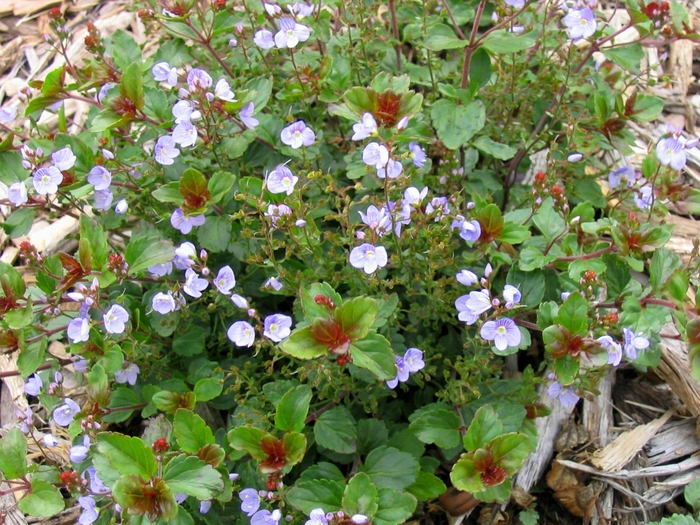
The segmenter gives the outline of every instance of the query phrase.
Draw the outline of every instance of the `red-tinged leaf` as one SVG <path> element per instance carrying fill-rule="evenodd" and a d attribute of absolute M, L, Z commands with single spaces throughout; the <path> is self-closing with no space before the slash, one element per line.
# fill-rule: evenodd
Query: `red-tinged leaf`
<path fill-rule="evenodd" d="M 265 474 L 269 474 L 280 471 L 286 464 L 286 452 L 283 441 L 273 437 L 274 436 L 267 435 L 262 439 L 260 444 L 263 452 L 267 454 L 267 458 L 260 463 L 260 471 Z"/>
<path fill-rule="evenodd" d="M 491 465 L 482 472 L 480 476 L 482 481 L 486 487 L 496 486 L 502 483 L 506 480 L 507 476 L 506 471 L 502 468 L 496 465 Z"/>
<path fill-rule="evenodd" d="M 190 168 L 184 172 L 180 181 L 180 186 L 179 191 L 186 201 L 183 205 L 183 211 L 189 213 L 200 210 L 205 207 L 211 196 L 206 178 L 198 170 Z"/>

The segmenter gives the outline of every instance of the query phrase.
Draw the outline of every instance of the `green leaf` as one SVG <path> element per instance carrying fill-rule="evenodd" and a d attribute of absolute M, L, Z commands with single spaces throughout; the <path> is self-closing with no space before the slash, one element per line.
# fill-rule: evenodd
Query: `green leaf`
<path fill-rule="evenodd" d="M 61 94 L 64 90 L 65 70 L 65 65 L 51 71 L 46 76 L 41 87 L 41 92 L 44 97 L 54 97 Z"/>
<path fill-rule="evenodd" d="M 503 482 L 494 486 L 486 488 L 478 493 L 474 493 L 474 497 L 485 502 L 495 502 L 504 503 L 509 500 L 512 487 L 512 479 L 507 479 Z"/>
<path fill-rule="evenodd" d="M 333 451 L 344 454 L 351 454 L 356 452 L 357 446 L 357 434 L 356 421 L 348 409 L 342 406 L 332 408 L 319 416 L 314 425 L 314 435 L 318 444 Z"/>
<path fill-rule="evenodd" d="M 414 484 L 406 488 L 405 491 L 411 494 L 420 501 L 424 501 L 437 498 L 447 490 L 446 486 L 441 479 L 430 473 L 422 471 L 420 471 Z"/>
<path fill-rule="evenodd" d="M 563 218 L 558 212 L 554 210 L 552 198 L 550 197 L 544 200 L 539 210 L 535 214 L 533 218 L 533 222 L 542 233 L 546 240 L 550 242 L 564 231 L 566 224 Z"/>
<path fill-rule="evenodd" d="M 321 461 L 321 462 L 315 464 L 304 470 L 299 477 L 299 481 L 302 482 L 316 480 L 328 480 L 335 481 L 343 485 L 345 484 L 345 477 L 344 475 L 337 466 L 331 463 Z M 341 492 L 341 499 L 342 497 L 342 490 Z M 340 506 L 340 499 L 338 503 Z"/>
<path fill-rule="evenodd" d="M 27 446 L 26 439 L 20 430 L 12 427 L 0 441 L 0 470 L 5 478 L 10 480 L 24 477 L 27 472 Z"/>
<path fill-rule="evenodd" d="M 172 343 L 172 350 L 177 354 L 183 356 L 190 356 L 198 354 L 204 351 L 205 347 L 206 339 L 208 335 L 208 331 L 204 328 L 194 324 L 188 326 L 184 333 L 176 335 Z"/>
<path fill-rule="evenodd" d="M 545 284 L 545 276 L 544 272 L 538 269 L 528 272 L 524 272 L 513 265 L 509 271 L 506 279 L 507 283 L 519 289 L 521 293 L 521 299 L 520 304 L 531 307 L 538 307 L 544 297 L 546 285 Z"/>
<path fill-rule="evenodd" d="M 554 359 L 553 368 L 559 382 L 560 383 L 565 386 L 572 384 L 579 369 L 579 363 L 570 355 L 568 354 L 561 358 Z"/>
<path fill-rule="evenodd" d="M 132 101 L 138 110 L 142 110 L 144 106 L 144 99 L 143 76 L 139 61 L 130 64 L 123 73 L 120 84 L 120 94 Z"/>
<path fill-rule="evenodd" d="M 39 366 L 43 363 L 46 350 L 48 346 L 48 338 L 43 338 L 36 342 L 28 345 L 21 351 L 17 361 L 17 367 L 23 377 L 26 377 L 35 372 Z"/>
<path fill-rule="evenodd" d="M 197 239 L 201 247 L 213 253 L 220 253 L 226 251 L 232 239 L 232 224 L 226 216 L 212 216 L 207 218 L 205 223 L 197 229 Z"/>
<path fill-rule="evenodd" d="M 267 458 L 267 454 L 261 449 L 261 441 L 268 434 L 259 428 L 248 426 L 239 426 L 230 430 L 227 436 L 230 446 L 237 450 L 244 450 L 255 459 L 259 460 L 263 460 Z"/>
<path fill-rule="evenodd" d="M 120 434 L 108 432 L 102 432 L 97 435 L 97 450 L 106 457 L 116 471 L 123 475 L 127 475 L 132 474 L 140 476 L 143 480 L 148 481 L 156 473 L 157 467 L 153 451 L 140 439 L 136 437 L 131 437 Z"/>
<path fill-rule="evenodd" d="M 279 346 L 282 351 L 296 358 L 305 360 L 312 359 L 322 356 L 328 353 L 327 347 L 316 342 L 312 335 L 312 328 L 309 326 L 299 329 L 295 329 L 288 338 L 283 341 Z"/>
<path fill-rule="evenodd" d="M 89 218 L 87 214 L 81 214 L 80 219 L 80 238 L 88 240 L 91 250 L 91 258 L 92 266 L 96 269 L 100 269 L 106 264 L 109 250 L 107 242 L 107 238 L 101 225 Z"/>
<path fill-rule="evenodd" d="M 454 487 L 461 490 L 474 493 L 483 490 L 485 487 L 480 477 L 480 473 L 475 468 L 473 459 L 471 454 L 464 453 L 453 467 L 450 474 L 450 478 Z"/>
<path fill-rule="evenodd" d="M 541 249 L 534 246 L 528 246 L 522 249 L 518 263 L 520 270 L 527 272 L 543 268 L 557 259 L 556 255 L 551 254 L 544 255 Z"/>
<path fill-rule="evenodd" d="M 366 368 L 382 381 L 390 380 L 396 377 L 397 370 L 395 357 L 388 340 L 377 333 L 371 332 L 362 341 L 356 341 L 350 346 L 349 353 L 355 365 L 362 368 Z"/>
<path fill-rule="evenodd" d="M 700 508 L 700 478 L 695 478 L 685 487 L 684 492 L 684 498 L 687 504 L 692 507 L 695 512 Z"/>
<path fill-rule="evenodd" d="M 683 266 L 683 264 L 679 256 L 665 248 L 655 250 L 649 267 L 649 279 L 653 292 L 658 292 L 662 286 L 668 279 L 672 273 Z"/>
<path fill-rule="evenodd" d="M 378 102 L 376 90 L 360 87 L 354 87 L 347 91 L 346 91 L 343 97 L 348 108 L 357 115 L 361 116 L 366 112 L 374 113 L 378 106 Z"/>
<path fill-rule="evenodd" d="M 348 336 L 351 341 L 357 341 L 365 337 L 374 323 L 378 312 L 378 304 L 376 300 L 364 297 L 356 297 L 344 302 L 335 312 L 335 319 L 341 327 L 344 334 Z"/>
<path fill-rule="evenodd" d="M 504 469 L 511 477 L 523 463 L 530 453 L 530 440 L 526 435 L 517 433 L 508 433 L 510 434 L 500 435 L 493 439 L 491 443 L 491 451 L 494 463 Z"/>
<path fill-rule="evenodd" d="M 431 35 L 424 41 L 424 47 L 432 51 L 441 51 L 449 49 L 461 49 L 465 47 L 470 43 L 466 40 L 462 40 L 454 36 L 438 35 Z"/>
<path fill-rule="evenodd" d="M 371 519 L 377 510 L 378 506 L 378 490 L 366 473 L 361 472 L 352 477 L 345 488 L 342 503 L 343 510 L 349 515 L 362 514 Z"/>
<path fill-rule="evenodd" d="M 517 149 L 507 145 L 495 141 L 485 136 L 480 136 L 474 143 L 475 147 L 484 153 L 500 160 L 508 160 L 514 157 L 517 152 Z"/>
<path fill-rule="evenodd" d="M 383 421 L 376 419 L 363 419 L 358 422 L 358 453 L 365 454 L 378 447 L 385 445 L 388 440 L 388 430 L 386 425 Z"/>
<path fill-rule="evenodd" d="M 478 88 L 480 88 L 487 84 L 490 80 L 492 75 L 492 68 L 490 56 L 486 50 L 482 47 L 478 47 L 472 56 L 469 73 L 470 84 L 474 84 Z"/>
<path fill-rule="evenodd" d="M 123 121 L 123 117 L 112 110 L 108 108 L 103 110 L 92 119 L 90 126 L 90 131 L 93 133 L 101 133 L 118 125 Z"/>
<path fill-rule="evenodd" d="M 308 515 L 313 509 L 320 508 L 327 512 L 336 512 L 342 508 L 342 502 L 345 485 L 344 481 L 336 481 L 320 478 L 312 480 L 295 483 L 287 494 L 287 501 L 294 507 Z"/>
<path fill-rule="evenodd" d="M 163 479 L 173 493 L 184 493 L 201 500 L 206 500 L 215 498 L 224 490 L 224 484 L 220 473 L 203 461 L 194 456 L 179 455 L 170 460 L 163 470 Z"/>
<path fill-rule="evenodd" d="M 178 409 L 175 413 L 173 428 L 175 438 L 180 448 L 185 451 L 196 454 L 202 448 L 207 445 L 216 443 L 212 431 L 203 419 L 198 415 L 191 411 L 184 409 Z"/>
<path fill-rule="evenodd" d="M 641 75 L 641 62 L 645 55 L 641 43 L 638 42 L 629 44 L 612 48 L 605 48 L 600 50 L 606 58 L 623 68 L 634 74 Z"/>
<path fill-rule="evenodd" d="M 208 183 L 208 189 L 211 195 L 210 202 L 216 204 L 225 198 L 232 190 L 236 180 L 236 176 L 234 174 L 224 171 L 218 171 L 213 174 Z"/>
<path fill-rule="evenodd" d="M 519 35 L 503 30 L 498 30 L 490 32 L 481 42 L 484 48 L 494 54 L 515 53 L 528 49 L 534 45 L 538 38 L 538 31 L 533 31 L 526 34 Z"/>
<path fill-rule="evenodd" d="M 184 202 L 184 198 L 179 190 L 180 186 L 179 181 L 174 181 L 167 184 L 163 185 L 152 193 L 153 197 L 160 202 L 168 202 L 177 204 L 179 206 Z"/>
<path fill-rule="evenodd" d="M 505 221 L 501 232 L 497 239 L 500 242 L 510 244 L 519 244 L 531 237 L 531 233 L 528 227 L 509 221 Z"/>
<path fill-rule="evenodd" d="M 33 208 L 20 208 L 11 213 L 9 217 L 4 222 L 0 223 L 0 226 L 10 238 L 14 239 L 27 234 L 31 229 L 35 216 L 36 210 Z"/>
<path fill-rule="evenodd" d="M 275 425 L 278 430 L 288 432 L 299 432 L 303 431 L 312 396 L 312 392 L 310 387 L 306 385 L 300 385 L 289 390 L 282 398 L 277 407 L 275 418 Z"/>
<path fill-rule="evenodd" d="M 112 488 L 114 500 L 125 509 L 129 509 L 137 515 L 130 520 L 129 524 L 138 523 L 142 525 L 153 523 L 145 517 L 141 519 L 140 514 L 157 512 L 159 518 L 158 522 L 170 521 L 178 515 L 178 505 L 170 488 L 162 479 L 157 479 L 151 484 L 147 484 L 137 476 L 133 475 L 120 477 L 114 484 Z"/>
<path fill-rule="evenodd" d="M 284 435 L 283 442 L 286 458 L 286 465 L 291 466 L 297 464 L 303 459 L 306 449 L 307 443 L 305 435 L 297 432 L 289 432 Z"/>
<path fill-rule="evenodd" d="M 317 296 L 322 296 L 332 301 L 336 308 L 342 306 L 343 302 L 339 294 L 338 295 L 329 283 L 314 283 L 306 287 L 303 287 L 301 291 L 301 305 L 305 316 L 308 321 L 312 321 L 314 318 L 319 317 L 326 319 L 333 319 L 332 308 L 331 310 L 322 303 L 320 305 L 316 300 Z"/>
<path fill-rule="evenodd" d="M 405 522 L 412 515 L 416 508 L 417 503 L 416 499 L 413 495 L 397 491 L 391 488 L 380 488 L 378 492 L 378 508 L 372 520 L 373 525 L 399 525 Z M 443 486 L 442 482 L 438 481 Z"/>
<path fill-rule="evenodd" d="M 116 66 L 122 71 L 126 71 L 133 63 L 141 64 L 142 58 L 140 47 L 130 35 L 121 29 L 117 29 L 112 36 L 110 40 L 110 46 L 108 46 L 108 50 Z"/>
<path fill-rule="evenodd" d="M 9 328 L 16 330 L 21 329 L 31 324 L 33 311 L 32 308 L 32 302 L 29 298 L 25 307 L 17 307 L 4 314 L 4 320 Z"/>
<path fill-rule="evenodd" d="M 129 274 L 135 275 L 149 267 L 167 262 L 173 259 L 175 255 L 175 250 L 172 241 L 158 238 L 141 238 L 130 242 L 126 249 L 125 255 L 125 259 L 129 266 Z"/>
<path fill-rule="evenodd" d="M 367 455 L 362 469 L 370 478 L 372 482 L 378 487 L 389 487 L 398 490 L 402 490 L 415 482 L 420 468 L 418 461 L 411 454 L 404 452 L 392 447 L 383 446 L 375 449 Z"/>
<path fill-rule="evenodd" d="M 585 336 L 588 330 L 588 303 L 579 292 L 575 292 L 570 294 L 568 298 L 564 302 L 559 309 L 555 322 L 561 325 L 565 328 L 573 335 Z"/>
<path fill-rule="evenodd" d="M 464 437 L 464 446 L 466 450 L 473 451 L 479 448 L 483 448 L 494 438 L 502 433 L 502 423 L 498 416 L 491 405 L 484 405 L 478 409 Z"/>
<path fill-rule="evenodd" d="M 581 259 L 573 261 L 569 264 L 568 275 L 575 282 L 579 282 L 582 273 L 589 270 L 594 271 L 598 277 L 603 275 L 607 269 L 607 267 L 603 260 L 595 258 L 597 259 Z"/>
<path fill-rule="evenodd" d="M 675 300 L 679 302 L 682 302 L 686 296 L 689 286 L 689 278 L 688 273 L 684 268 L 673 273 L 667 280 L 662 289 Z"/>
<path fill-rule="evenodd" d="M 664 99 L 652 95 L 642 94 L 638 94 L 630 117 L 637 122 L 649 122 L 655 120 L 661 113 L 664 107 Z"/>
<path fill-rule="evenodd" d="M 31 492 L 21 499 L 18 503 L 19 509 L 25 514 L 37 517 L 50 517 L 62 511 L 65 507 L 63 498 L 58 488 L 46 481 L 35 476 L 31 481 Z"/>
<path fill-rule="evenodd" d="M 221 395 L 223 388 L 223 379 L 211 378 L 203 378 L 197 381 L 193 390 L 196 397 L 197 402 L 204 402 L 212 400 Z"/>
<path fill-rule="evenodd" d="M 485 119 L 485 107 L 481 101 L 473 101 L 466 105 L 457 105 L 453 100 L 441 99 L 434 103 L 431 112 L 431 119 L 439 137 L 448 149 L 455 150 L 466 145 L 471 138 L 484 127 Z"/>
<path fill-rule="evenodd" d="M 606 265 L 606 276 L 605 281 L 607 288 L 609 299 L 615 299 L 621 296 L 622 292 L 625 288 L 631 279 L 631 274 L 629 265 L 621 258 L 611 253 L 607 253 L 602 256 L 603 261 Z"/>
<path fill-rule="evenodd" d="M 449 410 L 437 408 L 432 410 L 421 412 L 419 416 L 411 422 L 409 427 L 422 442 L 427 443 L 433 443 L 442 448 L 449 449 L 459 446 L 460 438 L 459 430 L 461 426 L 461 420 L 455 413 Z"/>

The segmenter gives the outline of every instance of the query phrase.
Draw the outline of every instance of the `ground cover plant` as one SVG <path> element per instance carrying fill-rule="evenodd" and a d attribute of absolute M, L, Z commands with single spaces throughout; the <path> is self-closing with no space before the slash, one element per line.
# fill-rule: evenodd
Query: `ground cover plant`
<path fill-rule="evenodd" d="M 140 4 L 139 15 L 159 49 L 148 57 L 123 30 L 105 37 L 92 25 L 85 43 L 93 58 L 84 64 L 69 63 L 30 85 L 24 105 L 1 110 L 0 180 L 8 186 L 12 213 L 1 227 L 13 238 L 27 233 L 38 214 L 73 214 L 80 219 L 79 250 L 46 257 L 25 241 L 20 256 L 36 273 L 36 283 L 28 287 L 15 267 L 1 263 L 0 342 L 4 352 L 14 352 L 32 404 L 0 442 L 0 470 L 12 491 L 26 491 L 17 506 L 30 516 L 49 517 L 78 501 L 81 523 L 305 523 L 309 525 L 396 525 L 427 513 L 429 503 L 451 485 L 487 502 L 509 502 L 513 476 L 538 443 L 534 420 L 549 413 L 538 401 L 538 387 L 566 406 L 596 395 L 596 382 L 613 366 L 655 367 L 662 324 L 673 320 L 689 347 L 694 377 L 700 378 L 700 322 L 696 317 L 697 259 L 686 263 L 665 247 L 673 229 L 663 221 L 669 209 L 697 214 L 700 194 L 681 182 L 687 153 L 698 141 L 673 126 L 648 152 L 640 166 L 631 166 L 632 122 L 648 122 L 660 115 L 664 100 L 642 92 L 654 79 L 642 46 L 696 38 L 680 3 L 626 1 L 621 23 L 606 18 L 594 0 L 569 2 L 487 1 L 320 1 L 312 4 L 219 0 Z M 70 135 L 63 104 L 68 98 L 92 106 L 83 131 Z M 71 40 L 60 10 L 53 10 L 51 44 L 64 51 Z M 72 358 L 60 360 L 46 351 L 50 341 L 64 341 Z M 533 170 L 530 154 L 545 150 L 546 170 Z M 519 509 L 523 524 L 537 519 L 537 504 Z M 43 112 L 58 113 L 57 131 L 38 121 Z M 506 374 L 505 362 L 522 372 Z M 28 447 L 39 452 L 27 463 Z M 76 375 L 70 388 L 63 374 Z"/>

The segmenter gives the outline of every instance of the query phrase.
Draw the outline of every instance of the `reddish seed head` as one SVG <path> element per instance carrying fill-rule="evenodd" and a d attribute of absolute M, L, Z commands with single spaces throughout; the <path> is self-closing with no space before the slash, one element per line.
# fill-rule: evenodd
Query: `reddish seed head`
<path fill-rule="evenodd" d="M 551 190 L 552 195 L 553 197 L 558 199 L 564 197 L 564 191 L 562 187 L 558 185 L 554 185 Z"/>
<path fill-rule="evenodd" d="M 534 181 L 536 182 L 534 183 L 541 185 L 545 183 L 547 178 L 546 173 L 540 171 L 536 173 Z"/>
<path fill-rule="evenodd" d="M 313 298 L 317 305 L 324 306 L 330 309 L 334 309 L 336 306 L 333 301 L 329 297 L 322 295 L 317 295 Z"/>
<path fill-rule="evenodd" d="M 170 446 L 166 438 L 159 438 L 153 443 L 152 448 L 155 453 L 162 453 L 166 451 L 170 448 Z"/>

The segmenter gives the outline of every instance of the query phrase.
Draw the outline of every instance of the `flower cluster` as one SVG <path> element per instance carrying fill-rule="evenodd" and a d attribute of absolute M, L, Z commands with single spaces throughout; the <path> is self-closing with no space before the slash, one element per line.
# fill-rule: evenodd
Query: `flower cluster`
<path fill-rule="evenodd" d="M 404 382 L 408 381 L 410 374 L 415 373 L 423 369 L 425 366 L 423 359 L 423 352 L 416 348 L 409 348 L 405 353 L 403 357 L 396 355 L 395 358 L 396 360 L 397 374 L 395 378 L 386 382 L 387 386 L 392 389 L 396 388 L 399 382 Z"/>

